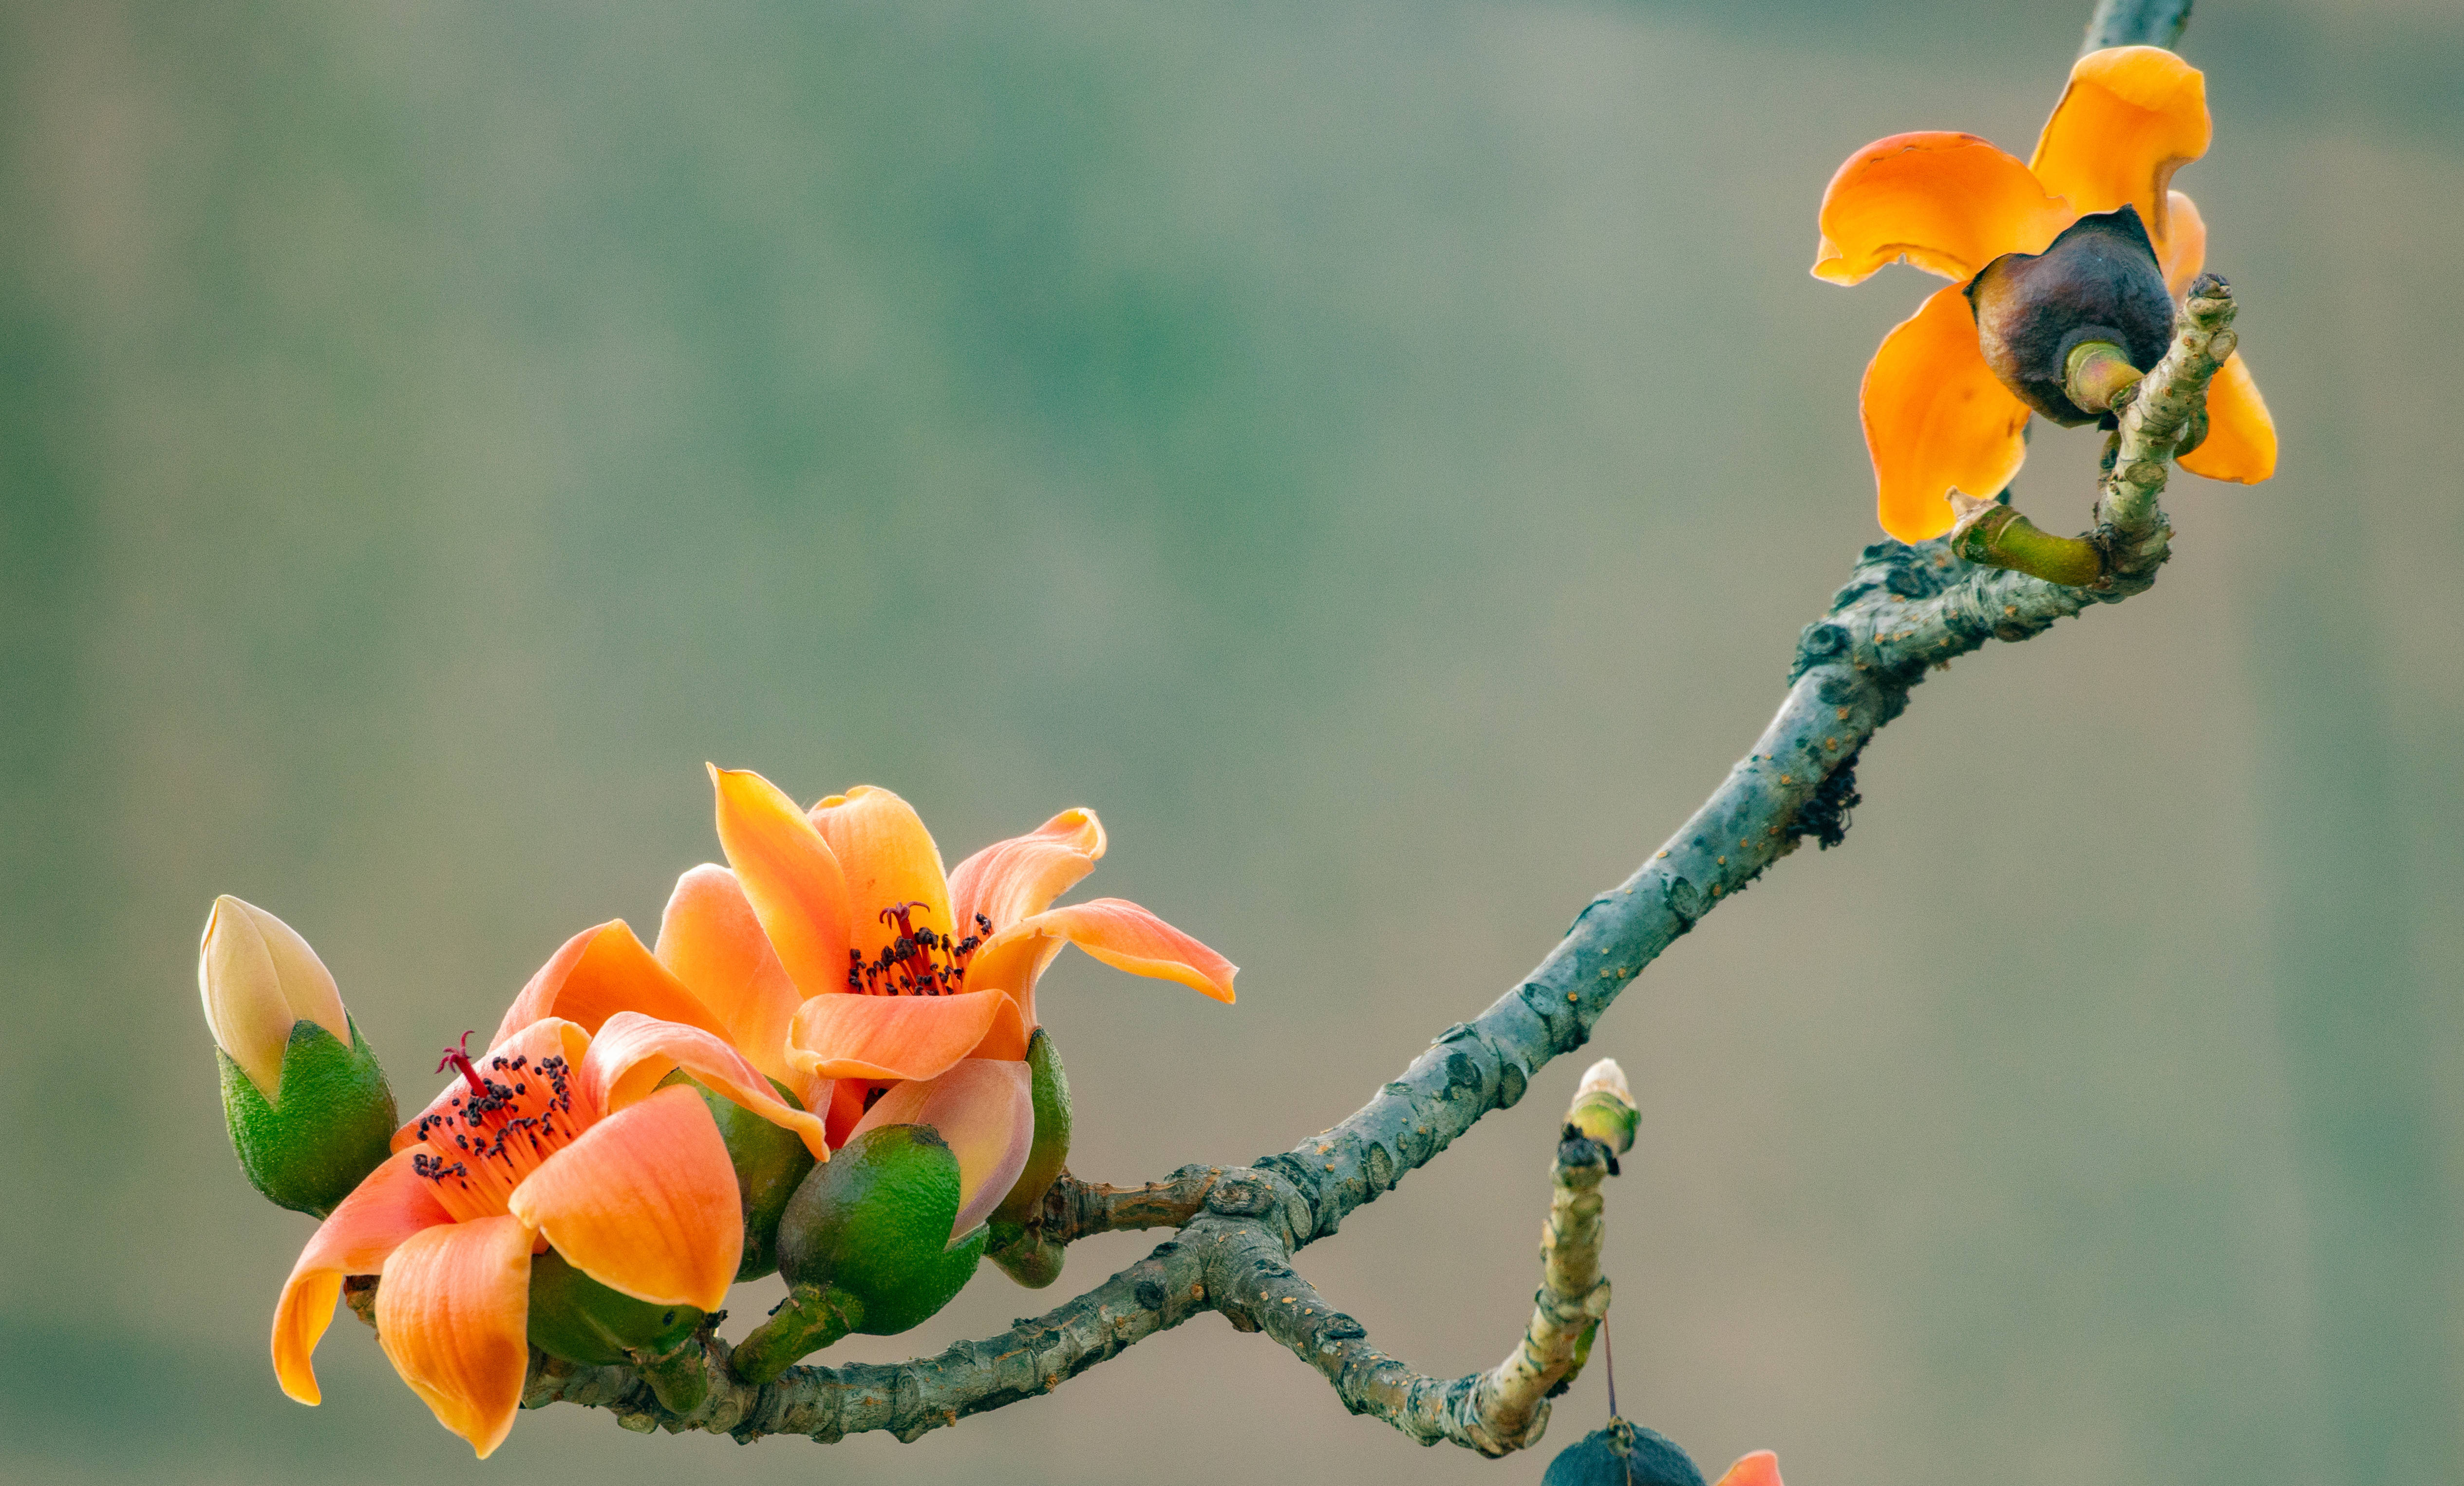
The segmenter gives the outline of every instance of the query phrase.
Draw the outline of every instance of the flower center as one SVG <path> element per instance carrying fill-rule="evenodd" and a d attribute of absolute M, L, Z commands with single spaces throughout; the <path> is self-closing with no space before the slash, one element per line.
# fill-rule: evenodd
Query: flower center
<path fill-rule="evenodd" d="M 422 1116 L 413 1130 L 428 1150 L 412 1158 L 413 1172 L 432 1182 L 440 1201 L 459 1221 L 507 1213 L 512 1191 L 548 1157 L 581 1132 L 573 1114 L 570 1071 L 564 1058 L 492 1057 L 484 1072 L 462 1047 L 449 1047 L 438 1068 L 456 1070 L 468 1087 L 449 1100 L 443 1112 Z"/>
<path fill-rule="evenodd" d="M 848 991 L 874 995 L 935 995 L 959 994 L 968 960 L 993 929 L 990 920 L 980 912 L 973 917 L 977 932 L 956 942 L 928 926 L 918 929 L 912 925 L 912 912 L 924 905 L 911 901 L 883 909 L 879 917 L 884 924 L 895 924 L 898 936 L 869 962 L 860 951 L 849 950 Z"/>

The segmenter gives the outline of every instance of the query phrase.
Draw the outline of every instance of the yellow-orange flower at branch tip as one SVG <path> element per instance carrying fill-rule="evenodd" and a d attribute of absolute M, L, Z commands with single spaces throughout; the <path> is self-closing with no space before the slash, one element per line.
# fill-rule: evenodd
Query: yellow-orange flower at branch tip
<path fill-rule="evenodd" d="M 375 1312 L 382 1349 L 442 1424 L 488 1456 L 511 1430 L 527 1367 L 528 1286 L 533 1255 L 550 1246 L 591 1278 L 643 1301 L 715 1309 L 738 1268 L 743 1229 L 734 1165 L 708 1106 L 693 1088 L 656 1086 L 677 1067 L 731 1100 L 797 1133 L 817 1155 L 827 1155 L 823 1122 L 778 1100 L 759 1072 L 713 1033 L 627 1011 L 605 1016 L 596 1035 L 563 1018 L 533 1020 L 476 1058 L 448 1054 L 458 1078 L 393 1139 L 394 1154 L 358 1185 L 312 1236 L 282 1291 L 273 1328 L 273 1362 L 284 1391 L 305 1404 L 321 1398 L 310 1361 L 348 1275 L 381 1275 Z"/>
<path fill-rule="evenodd" d="M 1821 203 L 1815 277 L 1850 286 L 1899 261 L 1954 281 L 1883 339 L 1859 389 L 1863 428 L 1877 476 L 1881 525 L 1908 543 L 1940 535 L 1954 524 L 1949 491 L 1990 500 L 2021 468 L 2029 407 L 1996 380 L 1979 349 L 1976 325 L 1962 287 L 2002 253 L 2038 253 L 2079 218 L 2133 207 L 2145 227 L 2177 301 L 2204 266 L 2207 229 L 2190 198 L 2168 187 L 2175 169 L 2206 153 L 2211 130 L 2201 74 L 2168 50 L 2123 46 L 2080 57 L 2028 164 L 1971 134 L 1933 131 L 1893 135 L 1856 152 L 1833 177 Z M 2209 389 L 2210 432 L 2180 463 L 2195 474 L 2253 484 L 2274 473 L 2277 442 L 2271 417 L 2242 359 L 2235 354 L 2216 375 Z"/>

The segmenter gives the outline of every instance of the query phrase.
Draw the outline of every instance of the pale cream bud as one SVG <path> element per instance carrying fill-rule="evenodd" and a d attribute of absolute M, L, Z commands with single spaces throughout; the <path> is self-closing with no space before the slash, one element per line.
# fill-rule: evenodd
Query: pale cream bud
<path fill-rule="evenodd" d="M 301 935 L 275 915 L 236 898 L 217 897 L 202 939 L 198 972 L 205 1016 L 217 1045 L 234 1061 L 270 1104 L 277 1101 L 285 1052 L 296 1022 L 311 1019 L 333 1034 L 347 1049 L 353 1038 L 335 980 Z"/>
<path fill-rule="evenodd" d="M 1587 1094 L 1603 1091 L 1609 1093 L 1625 1104 L 1632 1105 L 1634 1102 L 1627 1080 L 1618 1064 L 1613 1059 L 1601 1059 L 1587 1070 L 1574 1096 L 1578 1101 Z"/>

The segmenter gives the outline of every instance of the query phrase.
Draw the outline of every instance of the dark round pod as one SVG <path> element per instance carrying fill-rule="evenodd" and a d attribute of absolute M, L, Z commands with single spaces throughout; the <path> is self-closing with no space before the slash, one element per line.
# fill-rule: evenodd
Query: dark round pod
<path fill-rule="evenodd" d="M 1543 1477 L 1543 1486 L 1706 1486 L 1705 1477 L 1684 1452 L 1662 1434 L 1615 1416 L 1608 1425 L 1560 1453 L 1551 1462 Z"/>
<path fill-rule="evenodd" d="M 2064 426 L 2092 423 L 2110 415 L 2077 405 L 2064 388 L 2068 359 L 2075 348 L 2095 340 L 2118 345 L 2142 373 L 2153 368 L 2171 341 L 2174 310 L 2154 248 L 2135 208 L 2127 206 L 2115 211 L 2081 217 L 2038 254 L 2012 253 L 1997 257 L 1971 280 L 1965 290 L 1978 324 L 1980 351 L 1998 380 L 2037 413 Z"/>

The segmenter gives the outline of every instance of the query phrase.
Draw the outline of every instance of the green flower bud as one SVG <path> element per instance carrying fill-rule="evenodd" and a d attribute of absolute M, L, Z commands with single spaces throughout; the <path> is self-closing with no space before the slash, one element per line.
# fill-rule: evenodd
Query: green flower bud
<path fill-rule="evenodd" d="M 398 1117 L 395 1103 L 378 1061 L 347 1015 L 331 975 L 305 940 L 276 916 L 226 895 L 217 899 L 201 942 L 199 979 L 205 1014 L 216 1045 L 223 1105 L 233 1147 L 252 1184 L 279 1206 L 323 1217 L 385 1158 Z"/>
<path fill-rule="evenodd" d="M 884 1125 L 856 1136 L 807 1175 L 789 1200 L 777 1228 L 778 1262 L 790 1286 L 789 1298 L 733 1352 L 732 1367 L 742 1380 L 759 1384 L 773 1381 L 802 1357 L 851 1332 L 886 1336 L 911 1329 L 940 1310 L 970 1279 L 985 1249 L 986 1228 L 981 1225 L 954 1241 L 951 1231 L 961 1206 L 959 1161 L 935 1129 L 920 1125 Z"/>
<path fill-rule="evenodd" d="M 1612 1160 L 1631 1148 L 1639 1120 L 1624 1075 L 1616 1060 L 1601 1059 L 1586 1072 L 1568 1115 L 1568 1130 L 1591 1138 L 1605 1147 Z"/>
<path fill-rule="evenodd" d="M 1613 1416 L 1607 1428 L 1595 1431 L 1558 1454 L 1551 1462 L 1542 1479 L 1542 1486 L 1706 1486 L 1704 1475 L 1681 1448 L 1651 1430 Z"/>

